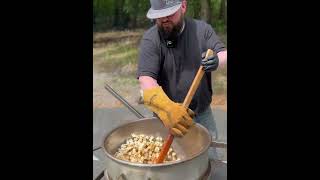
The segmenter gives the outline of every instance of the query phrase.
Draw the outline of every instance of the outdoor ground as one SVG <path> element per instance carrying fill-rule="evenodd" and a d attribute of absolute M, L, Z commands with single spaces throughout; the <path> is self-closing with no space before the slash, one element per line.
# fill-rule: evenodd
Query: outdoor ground
<path fill-rule="evenodd" d="M 131 105 L 137 105 L 139 101 L 139 85 L 135 75 L 137 67 L 137 62 L 140 38 L 142 37 L 144 30 L 140 29 L 141 30 L 127 31 L 114 31 L 102 33 L 94 33 L 93 38 L 93 108 L 110 108 L 123 106 L 120 102 L 111 95 L 108 91 L 104 89 L 104 84 L 106 83 L 114 89 L 119 94 L 127 100 Z M 227 93 L 227 70 L 225 68 L 213 73 L 213 84 L 214 92 L 212 104 L 212 108 L 227 111 Z M 218 34 L 226 45 L 226 35 Z"/>

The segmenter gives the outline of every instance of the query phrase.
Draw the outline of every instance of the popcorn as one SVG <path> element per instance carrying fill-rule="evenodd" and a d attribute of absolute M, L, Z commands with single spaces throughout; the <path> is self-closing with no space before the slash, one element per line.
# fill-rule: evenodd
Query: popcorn
<path fill-rule="evenodd" d="M 152 164 L 154 164 L 154 160 L 160 155 L 161 149 L 164 143 L 162 137 L 155 137 L 151 135 L 137 134 L 132 133 L 130 137 L 127 139 L 125 143 L 120 146 L 114 156 L 119 159 L 135 163 Z M 171 147 L 168 152 L 167 156 L 164 161 L 165 162 L 180 160 L 181 159 L 177 157 L 176 151 L 175 153 Z"/>

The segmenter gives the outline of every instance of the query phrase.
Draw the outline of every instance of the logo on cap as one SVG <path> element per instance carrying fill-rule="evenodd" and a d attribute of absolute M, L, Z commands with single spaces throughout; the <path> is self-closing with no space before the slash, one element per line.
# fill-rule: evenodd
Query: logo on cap
<path fill-rule="evenodd" d="M 174 1 L 174 0 L 162 0 L 167 4 L 165 5 L 169 5 L 175 2 Z"/>

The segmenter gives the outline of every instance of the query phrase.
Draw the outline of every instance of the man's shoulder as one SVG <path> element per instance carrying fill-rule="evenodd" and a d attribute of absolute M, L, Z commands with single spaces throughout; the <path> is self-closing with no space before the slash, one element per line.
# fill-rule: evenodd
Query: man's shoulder
<path fill-rule="evenodd" d="M 153 26 L 149 28 L 149 29 L 145 31 L 143 35 L 143 39 L 156 39 L 157 36 L 158 38 L 158 31 L 156 25 Z"/>
<path fill-rule="evenodd" d="M 207 28 L 211 26 L 206 22 L 202 20 L 198 19 L 191 19 L 196 25 L 198 28 Z"/>

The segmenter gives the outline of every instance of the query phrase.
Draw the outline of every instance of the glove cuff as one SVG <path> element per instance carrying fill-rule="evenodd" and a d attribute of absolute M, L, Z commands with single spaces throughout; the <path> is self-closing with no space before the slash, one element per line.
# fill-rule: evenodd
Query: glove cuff
<path fill-rule="evenodd" d="M 165 110 L 169 105 L 174 103 L 174 102 L 170 100 L 168 96 L 166 95 L 161 86 L 157 86 L 157 87 L 151 89 L 147 89 L 143 91 L 143 101 L 146 106 L 152 106 L 161 109 Z"/>

